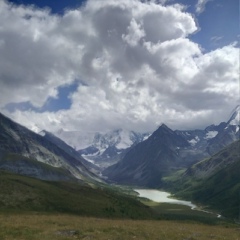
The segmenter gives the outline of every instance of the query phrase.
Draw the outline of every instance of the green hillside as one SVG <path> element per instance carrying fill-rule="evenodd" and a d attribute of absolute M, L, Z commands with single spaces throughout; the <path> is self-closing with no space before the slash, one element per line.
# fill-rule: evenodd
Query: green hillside
<path fill-rule="evenodd" d="M 219 222 L 216 216 L 197 211 L 193 211 L 188 207 L 179 205 L 162 203 L 155 203 L 149 200 L 143 199 L 136 199 L 136 196 L 132 190 L 125 187 L 105 185 L 92 185 L 92 187 L 81 182 L 45 181 L 1 171 L 0 174 L 0 214 L 26 214 L 30 213 L 49 214 L 71 214 L 79 216 L 118 219 L 138 219 L 179 220 L 215 224 Z"/>
<path fill-rule="evenodd" d="M 175 196 L 179 197 L 197 202 L 216 210 L 220 211 L 222 215 L 233 218 L 238 219 L 240 214 L 240 155 L 239 140 L 227 147 L 211 158 L 203 161 L 195 165 L 189 169 L 182 175 L 178 179 L 178 185 L 176 182 L 172 182 L 172 190 L 176 192 Z"/>
<path fill-rule="evenodd" d="M 125 218 L 140 219 L 151 218 L 152 214 L 150 208 L 144 205 L 135 199 L 113 191 L 99 187 L 100 188 L 92 188 L 88 186 L 72 182 L 51 182 L 43 181 L 28 177 L 12 174 L 5 172 L 0 172 L 0 212 L 32 212 L 61 213 L 67 213 L 85 216 L 120 218 Z"/>

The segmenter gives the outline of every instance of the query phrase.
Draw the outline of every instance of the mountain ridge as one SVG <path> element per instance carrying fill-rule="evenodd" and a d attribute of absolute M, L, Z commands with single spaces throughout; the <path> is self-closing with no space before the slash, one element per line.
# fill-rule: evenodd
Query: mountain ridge
<path fill-rule="evenodd" d="M 144 134 L 133 132 L 135 131 L 130 131 L 122 129 L 118 129 L 116 130 L 110 131 L 103 133 L 96 132 L 95 134 L 91 132 L 88 136 L 81 132 L 68 132 L 64 131 L 56 132 L 56 136 L 62 139 L 71 146 L 78 150 L 78 151 L 84 158 L 98 166 L 103 169 L 119 161 L 128 150 L 131 147 L 147 138 L 151 134 L 147 133 L 142 133 Z"/>
<path fill-rule="evenodd" d="M 239 114 L 240 108 L 237 107 L 227 122 L 222 122 L 218 125 L 212 125 L 208 126 L 203 130 L 172 130 L 163 124 L 146 140 L 132 147 L 120 161 L 104 170 L 103 173 L 109 180 L 121 184 L 139 185 L 141 187 L 162 187 L 162 178 L 173 171 L 183 168 L 187 168 L 197 162 L 216 153 L 233 142 L 239 139 Z"/>
<path fill-rule="evenodd" d="M 37 161 L 45 163 L 54 167 L 61 167 L 65 169 L 70 172 L 74 177 L 79 179 L 98 180 L 95 174 L 91 172 L 85 167 L 80 158 L 76 159 L 50 141 L 39 135 L 33 132 L 8 118 L 0 113 L 0 157 L 5 153 L 12 153 L 36 160 Z"/>

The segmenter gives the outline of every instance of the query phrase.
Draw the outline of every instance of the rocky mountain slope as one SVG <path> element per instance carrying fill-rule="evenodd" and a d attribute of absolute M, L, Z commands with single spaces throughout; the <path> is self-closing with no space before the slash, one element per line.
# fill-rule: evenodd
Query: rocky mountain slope
<path fill-rule="evenodd" d="M 103 172 L 108 178 L 111 181 L 123 184 L 128 184 L 142 186 L 154 187 L 161 186 L 161 181 L 162 177 L 166 176 L 178 169 L 185 168 L 203 159 L 212 155 L 231 143 L 239 139 L 239 115 L 240 107 L 238 106 L 233 113 L 229 121 L 220 123 L 219 125 L 213 125 L 209 126 L 203 130 L 193 130 L 183 131 L 177 130 L 173 131 L 164 124 L 157 130 L 146 140 L 131 148 L 121 160 L 116 164 L 108 168 Z"/>
<path fill-rule="evenodd" d="M 53 167 L 62 168 L 71 173 L 71 175 L 79 179 L 86 180 L 99 180 L 92 172 L 91 173 L 83 163 L 84 159 L 81 157 L 76 158 L 72 155 L 68 153 L 63 149 L 57 146 L 47 139 L 14 122 L 8 118 L 1 114 L 0 115 L 0 157 L 5 155 L 7 153 L 12 153 L 17 154 L 24 157 L 47 164 Z"/>
<path fill-rule="evenodd" d="M 83 163 L 91 172 L 99 173 L 100 169 L 96 166 L 98 165 L 93 164 L 82 157 L 80 153 L 70 146 L 63 141 L 59 138 L 57 137 L 53 134 L 47 131 L 44 130 L 38 133 L 46 139 L 65 151 L 68 155 L 73 157 L 73 158 L 77 159 Z"/>
<path fill-rule="evenodd" d="M 14 173 L 31 177 L 43 180 L 52 181 L 73 181 L 74 179 L 70 172 L 66 170 L 66 169 L 53 167 L 49 165 L 29 158 L 17 154 L 9 153 L 2 154 L 0 158 L 0 169 L 3 170 Z"/>

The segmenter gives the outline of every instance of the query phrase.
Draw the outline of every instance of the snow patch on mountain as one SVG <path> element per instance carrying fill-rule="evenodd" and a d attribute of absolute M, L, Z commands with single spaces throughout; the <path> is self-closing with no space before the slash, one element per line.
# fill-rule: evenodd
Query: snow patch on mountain
<path fill-rule="evenodd" d="M 211 139 L 215 137 L 218 133 L 218 131 L 210 131 L 206 133 L 206 135 L 205 139 Z"/>
<path fill-rule="evenodd" d="M 98 166 L 98 164 L 97 164 L 92 160 L 90 159 L 88 155 L 83 155 L 81 156 L 85 158 L 84 159 L 93 164 Z"/>
<path fill-rule="evenodd" d="M 41 130 L 37 125 L 33 124 L 33 125 L 29 127 L 30 130 L 38 134 L 40 131 L 41 133 L 42 128 Z"/>
<path fill-rule="evenodd" d="M 130 134 L 125 131 L 121 131 L 121 133 L 119 135 L 119 139 L 117 140 L 118 144 L 117 142 L 116 147 L 118 149 L 125 149 L 129 147 L 133 144 L 133 142 L 130 137 Z"/>
<path fill-rule="evenodd" d="M 236 134 L 239 130 L 239 126 L 237 126 L 236 129 Z"/>
<path fill-rule="evenodd" d="M 46 134 L 47 133 L 43 130 L 44 131 L 40 131 L 38 134 L 44 137 Z"/>
<path fill-rule="evenodd" d="M 143 137 L 143 141 L 147 140 L 151 135 L 152 134 L 147 134 Z"/>
<path fill-rule="evenodd" d="M 192 146 L 195 146 L 200 140 L 198 136 L 196 136 L 196 137 L 188 141 Z"/>

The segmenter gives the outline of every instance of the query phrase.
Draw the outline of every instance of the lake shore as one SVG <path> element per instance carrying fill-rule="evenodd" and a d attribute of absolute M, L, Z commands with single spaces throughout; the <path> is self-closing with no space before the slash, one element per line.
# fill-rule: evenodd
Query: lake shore
<path fill-rule="evenodd" d="M 134 189 L 135 192 L 137 192 L 139 197 L 146 198 L 152 201 L 159 203 L 164 203 L 177 204 L 184 205 L 189 207 L 193 210 L 200 211 L 210 214 L 215 214 L 217 218 L 223 217 L 219 214 L 218 214 L 208 211 L 202 209 L 197 206 L 190 201 L 181 200 L 175 199 L 171 197 L 171 193 L 154 189 Z"/>

